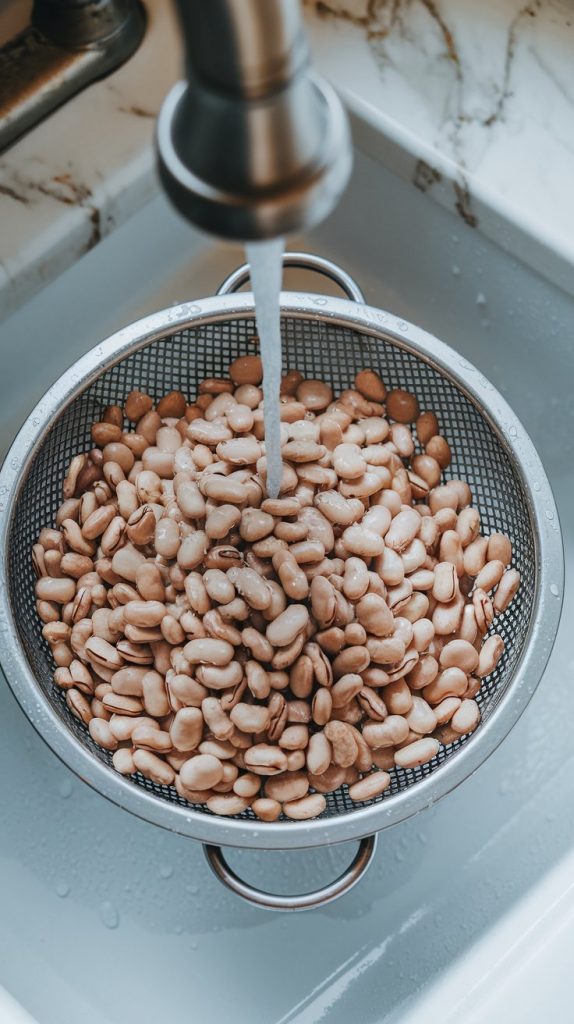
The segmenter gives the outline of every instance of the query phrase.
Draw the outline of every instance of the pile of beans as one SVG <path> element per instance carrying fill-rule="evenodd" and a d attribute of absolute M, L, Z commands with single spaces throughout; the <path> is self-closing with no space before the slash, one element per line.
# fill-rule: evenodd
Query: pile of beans
<path fill-rule="evenodd" d="M 43 528 L 33 549 L 38 613 L 55 662 L 54 683 L 64 690 L 68 709 L 86 726 L 93 741 L 111 754 L 118 773 L 140 774 L 219 815 L 235 815 L 249 808 L 263 821 L 312 818 L 326 809 L 325 794 L 346 783 L 352 801 L 369 801 L 390 786 L 392 768 L 413 769 L 437 755 L 439 748 L 475 730 L 481 717 L 475 697 L 503 654 L 503 639 L 489 632 L 496 614 L 506 610 L 519 587 L 519 573 L 511 567 L 511 540 L 499 532 L 484 537 L 468 484 L 459 479 L 442 482 L 452 454 L 433 411 L 420 411 L 416 396 L 401 390 L 388 391 L 376 372 L 365 368 L 336 400 L 328 384 L 289 370 L 282 382 L 282 483 L 278 499 L 267 498 L 260 359 L 247 355 L 231 363 L 228 379 L 204 379 L 192 405 L 178 391 L 165 395 L 155 408 L 151 396 L 133 390 L 123 407 L 109 406 L 92 428 L 93 447 L 71 459 L 54 528 Z"/>

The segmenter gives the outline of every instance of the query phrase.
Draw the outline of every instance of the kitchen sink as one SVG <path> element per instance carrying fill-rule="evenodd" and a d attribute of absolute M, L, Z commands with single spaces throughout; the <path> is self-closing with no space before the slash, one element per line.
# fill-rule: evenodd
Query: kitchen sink
<path fill-rule="evenodd" d="M 324 910 L 288 916 L 250 908 L 222 888 L 207 867 L 200 845 L 131 817 L 92 791 L 55 758 L 27 722 L 6 685 L 0 686 L 0 768 L 2 785 L 0 844 L 0 983 L 41 1024 L 134 1024 L 158 1019 L 177 1024 L 202 1019 L 214 1024 L 365 1024 L 450 1019 L 459 1004 L 458 1021 L 496 1020 L 491 999 L 468 1006 L 468 994 L 506 981 L 504 933 L 511 936 L 513 915 L 519 914 L 521 937 L 528 936 L 529 900 L 535 896 L 538 916 L 547 899 L 559 904 L 568 876 L 559 868 L 572 849 L 574 836 L 574 774 L 572 770 L 573 656 L 567 631 L 574 612 L 573 593 L 567 590 L 561 627 L 550 664 L 531 704 L 507 740 L 480 770 L 438 804 L 381 834 L 374 864 L 365 879 L 350 893 Z M 288 246 L 316 251 L 338 262 L 358 280 L 369 303 L 390 310 L 438 335 L 482 370 L 502 392 L 525 424 L 545 464 L 560 509 L 568 568 L 573 559 L 574 449 L 574 300 L 482 237 L 477 231 L 366 156 L 358 153 L 353 178 L 342 205 L 320 228 Z M 70 363 L 112 331 L 155 308 L 213 293 L 226 274 L 244 258 L 240 249 L 215 243 L 179 222 L 160 196 L 0 325 L 0 447 L 4 453 L 33 403 Z M 351 846 L 286 853 L 232 851 L 228 858 L 249 879 L 282 892 L 309 889 L 334 875 L 351 858 Z M 285 286 L 332 291 L 327 283 L 289 270 Z M 523 1024 L 540 1020 L 540 1006 L 528 1002 L 519 1009 Z M 554 878 L 546 897 L 539 887 Z"/>

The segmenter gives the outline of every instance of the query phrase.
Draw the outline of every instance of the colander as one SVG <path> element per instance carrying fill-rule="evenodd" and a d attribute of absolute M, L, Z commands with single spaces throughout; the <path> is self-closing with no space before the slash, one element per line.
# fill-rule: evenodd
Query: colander
<path fill-rule="evenodd" d="M 439 799 L 468 777 L 494 751 L 523 712 L 543 673 L 557 631 L 561 605 L 563 566 L 560 529 L 552 493 L 539 458 L 522 425 L 493 385 L 474 367 L 441 341 L 390 313 L 366 305 L 358 285 L 335 264 L 308 253 L 286 254 L 285 265 L 321 272 L 342 286 L 346 299 L 296 292 L 281 293 L 281 312 L 284 365 L 330 382 L 336 393 L 350 386 L 358 369 L 373 366 L 390 387 L 403 387 L 416 393 L 422 408 L 434 409 L 454 454 L 448 474 L 468 480 L 486 533 L 500 529 L 512 537 L 514 563 L 523 577 L 519 594 L 495 625 L 507 645 L 495 672 L 484 681 L 478 698 L 483 719 L 475 734 L 440 748 L 435 758 L 418 769 L 391 771 L 392 785 L 383 795 L 357 806 L 350 799 L 345 785 L 328 797 L 325 813 L 313 821 L 262 823 L 248 810 L 235 818 L 217 817 L 202 807 L 188 804 L 171 787 L 157 785 L 139 775 L 124 779 L 111 768 L 111 755 L 95 745 L 84 727 L 68 711 L 61 691 L 52 684 L 53 663 L 36 615 L 31 549 L 42 526 L 52 523 L 61 499 L 61 484 L 71 456 L 91 447 L 90 425 L 110 402 L 122 405 L 129 391 L 137 387 L 157 398 L 175 388 L 193 399 L 201 379 L 223 375 L 233 358 L 254 351 L 255 320 L 252 294 L 234 292 L 248 280 L 248 267 L 241 267 L 224 282 L 216 296 L 175 306 L 146 317 L 114 334 L 73 365 L 47 392 L 29 416 L 8 453 L 0 475 L 0 623 L 2 663 L 10 685 L 28 718 L 55 753 L 87 783 L 118 805 L 146 820 L 203 842 L 212 869 L 233 891 L 265 908 L 296 910 L 324 904 L 354 886 L 373 858 L 377 832 L 404 819 Z M 268 894 L 241 880 L 226 863 L 221 846 L 274 849 L 307 848 L 359 839 L 359 849 L 351 865 L 338 879 L 318 891 L 295 896 Z"/>

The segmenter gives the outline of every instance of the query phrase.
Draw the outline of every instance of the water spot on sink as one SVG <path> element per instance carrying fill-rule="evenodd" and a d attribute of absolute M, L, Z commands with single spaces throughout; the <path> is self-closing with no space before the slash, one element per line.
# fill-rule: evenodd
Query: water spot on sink
<path fill-rule="evenodd" d="M 508 432 L 510 437 L 517 437 L 517 430 L 515 426 L 511 425 L 509 428 Z"/>
<path fill-rule="evenodd" d="M 64 778 L 66 779 L 61 780 L 58 786 L 58 790 L 59 794 L 62 799 L 68 799 L 71 795 L 73 791 L 73 787 L 72 783 L 70 779 Z"/>
<path fill-rule="evenodd" d="M 479 292 L 476 297 L 476 305 L 481 306 L 485 306 L 486 304 L 486 297 L 484 293 L 483 292 Z"/>
<path fill-rule="evenodd" d="M 560 591 L 558 585 L 554 583 L 550 585 L 550 592 L 554 595 L 552 596 L 558 597 L 560 593 Z"/>
<path fill-rule="evenodd" d="M 549 521 L 553 521 L 554 519 L 554 512 L 550 509 L 546 509 L 545 511 L 545 515 L 546 517 Z"/>
<path fill-rule="evenodd" d="M 159 869 L 159 873 L 161 878 L 166 880 L 173 876 L 173 870 L 174 870 L 172 865 L 167 863 L 161 865 Z"/>
<path fill-rule="evenodd" d="M 70 887 L 68 883 L 64 881 L 59 881 L 56 886 L 56 893 L 59 898 L 65 898 L 69 895 Z"/>
<path fill-rule="evenodd" d="M 112 930 L 117 928 L 119 924 L 119 914 L 117 909 L 111 901 L 104 901 L 99 908 L 99 913 L 100 919 L 106 928 Z"/>
<path fill-rule="evenodd" d="M 541 484 L 537 481 L 536 480 L 533 484 L 533 489 L 537 492 L 539 492 L 541 489 Z"/>

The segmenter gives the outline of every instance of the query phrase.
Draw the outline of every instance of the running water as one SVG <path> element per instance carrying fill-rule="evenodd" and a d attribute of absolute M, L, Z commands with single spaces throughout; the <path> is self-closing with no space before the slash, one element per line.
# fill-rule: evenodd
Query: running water
<path fill-rule="evenodd" d="M 279 493 L 282 471 L 280 433 L 280 393 L 282 358 L 281 353 L 280 312 L 279 302 L 282 276 L 283 239 L 274 239 L 269 241 L 246 244 L 246 252 L 251 271 L 251 280 L 255 303 L 257 327 L 260 345 L 260 352 L 264 373 L 263 382 L 265 445 L 267 472 L 267 495 L 275 499 Z"/>

